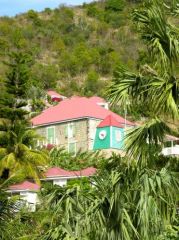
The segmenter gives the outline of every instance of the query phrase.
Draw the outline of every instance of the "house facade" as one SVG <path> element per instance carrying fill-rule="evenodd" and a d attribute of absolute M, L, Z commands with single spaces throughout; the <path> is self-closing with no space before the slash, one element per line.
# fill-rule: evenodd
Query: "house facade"
<path fill-rule="evenodd" d="M 85 119 L 80 119 L 63 122 L 58 123 L 45 126 L 41 126 L 37 128 L 37 131 L 39 135 L 43 137 L 43 140 L 38 142 L 38 146 L 42 146 L 50 144 L 57 146 L 63 147 L 71 153 L 75 153 L 81 150 L 84 151 L 91 150 L 93 149 L 93 145 L 95 134 L 94 135 L 95 131 L 97 125 L 99 124 L 100 120 L 96 119 L 84 118 Z"/>
<path fill-rule="evenodd" d="M 19 208 L 24 207 L 24 206 L 28 208 L 29 211 L 34 212 L 36 209 L 36 205 L 39 203 L 38 194 L 37 194 L 40 189 L 40 187 L 39 185 L 28 181 L 24 181 L 24 182 L 16 184 L 10 185 L 7 191 L 11 196 L 19 196 L 19 199 L 16 204 L 20 205 L 19 206 Z"/>
<path fill-rule="evenodd" d="M 97 97 L 88 98 L 84 97 L 72 97 L 72 98 L 64 100 L 57 105 L 47 109 L 38 116 L 32 119 L 32 125 L 40 135 L 44 138 L 36 144 L 40 146 L 51 144 L 56 146 L 63 147 L 71 153 L 75 153 L 81 150 L 82 151 L 93 150 L 95 136 L 98 125 L 109 115 L 113 116 L 120 124 L 126 127 L 132 127 L 135 125 L 131 122 L 126 120 L 120 116 L 112 112 L 108 108 L 108 103 L 104 101 L 104 99 Z"/>
<path fill-rule="evenodd" d="M 165 156 L 172 156 L 179 157 L 179 138 L 174 136 L 168 135 L 166 135 L 165 140 L 164 146 L 162 150 L 162 154 Z"/>

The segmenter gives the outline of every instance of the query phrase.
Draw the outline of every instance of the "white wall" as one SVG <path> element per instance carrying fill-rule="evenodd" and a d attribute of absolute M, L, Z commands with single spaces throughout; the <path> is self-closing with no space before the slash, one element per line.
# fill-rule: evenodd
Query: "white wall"
<path fill-rule="evenodd" d="M 36 204 L 40 202 L 39 201 L 37 193 L 35 192 L 23 191 L 25 192 L 20 192 L 20 196 L 22 200 L 23 199 L 25 202 L 26 200 L 27 206 L 28 207 L 30 211 L 34 212 L 36 209 Z"/>
<path fill-rule="evenodd" d="M 67 179 L 55 179 L 57 180 L 53 180 L 53 185 L 63 186 L 67 185 Z"/>
<path fill-rule="evenodd" d="M 94 139 L 95 139 L 96 128 L 99 124 L 101 121 L 102 120 L 89 119 L 89 128 L 88 139 L 89 143 L 88 141 L 89 149 L 87 150 L 93 150 Z"/>
<path fill-rule="evenodd" d="M 179 155 L 179 145 L 176 145 L 172 147 L 163 148 L 162 153 L 164 156 L 175 155 Z"/>

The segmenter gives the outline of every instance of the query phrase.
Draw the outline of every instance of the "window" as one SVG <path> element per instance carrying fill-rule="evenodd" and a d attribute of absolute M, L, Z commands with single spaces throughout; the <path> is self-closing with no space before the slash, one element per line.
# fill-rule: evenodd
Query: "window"
<path fill-rule="evenodd" d="M 75 127 L 74 123 L 69 123 L 68 126 L 67 130 L 68 136 L 68 138 L 73 138 L 75 135 Z"/>
<path fill-rule="evenodd" d="M 51 127 L 47 128 L 47 140 L 49 144 L 55 144 L 55 127 Z"/>
<path fill-rule="evenodd" d="M 74 143 L 69 143 L 68 146 L 68 152 L 74 155 L 76 154 L 76 142 L 72 142 Z"/>

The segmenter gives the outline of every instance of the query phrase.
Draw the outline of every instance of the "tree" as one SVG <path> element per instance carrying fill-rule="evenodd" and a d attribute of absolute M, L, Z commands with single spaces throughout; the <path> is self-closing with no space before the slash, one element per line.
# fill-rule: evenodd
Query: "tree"
<path fill-rule="evenodd" d="M 177 64 L 179 53 L 179 40 L 178 28 L 170 24 L 163 7 L 159 1 L 151 1 L 145 3 L 145 7 L 134 11 L 133 16 L 134 21 L 137 22 L 139 29 L 139 33 L 147 46 L 148 54 L 152 64 L 145 64 L 139 67 L 138 73 L 133 73 L 122 67 L 119 67 L 111 84 L 108 90 L 108 95 L 111 99 L 113 103 L 120 102 L 120 105 L 125 105 L 127 101 L 129 104 L 125 107 L 131 108 L 135 105 L 141 104 L 146 106 L 147 112 L 144 112 L 146 119 L 145 124 L 136 128 L 129 135 L 128 140 L 128 149 L 130 149 L 130 153 L 138 155 L 142 152 L 146 144 L 162 143 L 164 138 L 165 134 L 170 133 L 176 134 L 176 127 L 171 130 L 171 121 L 174 127 L 179 116 L 178 106 L 179 104 L 179 92 L 178 77 L 176 73 Z"/>
<path fill-rule="evenodd" d="M 10 63 L 8 63 L 10 69 L 9 70 L 5 83 L 5 92 L 3 96 L 1 96 L 0 107 L 0 115 L 1 119 L 0 124 L 0 176 L 5 179 L 9 178 L 12 174 L 23 174 L 24 177 L 30 177 L 38 180 L 39 166 L 46 164 L 48 158 L 46 154 L 42 152 L 35 150 L 34 142 L 37 142 L 37 134 L 32 130 L 28 129 L 29 125 L 28 118 L 28 112 L 23 108 L 27 106 L 27 101 L 25 101 L 29 78 L 29 60 L 28 55 L 18 52 L 11 55 Z"/>
<path fill-rule="evenodd" d="M 27 113 L 28 112 L 23 109 L 27 104 L 26 99 L 26 92 L 28 88 L 28 85 L 30 81 L 30 67 L 32 63 L 30 56 L 30 55 L 19 52 L 12 52 L 9 56 L 9 62 L 6 62 L 6 64 L 9 68 L 9 70 L 6 75 L 5 84 L 5 92 L 0 97 L 0 118 L 6 119 L 6 118 L 12 121 L 12 123 L 17 120 L 25 121 L 25 120 Z"/>
<path fill-rule="evenodd" d="M 12 203 L 8 200 L 8 196 L 6 192 L 2 190 L 1 186 L 0 185 L 0 238 L 3 239 L 10 239 L 10 236 L 6 225 L 10 218 L 12 218 L 14 211 L 15 210 Z"/>
<path fill-rule="evenodd" d="M 124 6 L 124 1 L 122 0 L 107 0 L 105 4 L 106 11 L 107 10 L 115 11 L 119 11 L 123 10 Z"/>
<path fill-rule="evenodd" d="M 58 186 L 47 186 L 43 189 L 42 194 L 45 200 L 44 210 L 53 215 L 48 225 L 44 233 L 43 239 L 78 239 L 80 240 L 85 239 L 90 240 L 97 239 L 116 240 L 145 239 L 149 240 L 157 239 L 164 232 L 166 221 L 169 225 L 171 221 L 175 221 L 175 206 L 177 199 L 177 194 L 175 190 L 179 185 L 178 181 L 163 165 L 159 170 L 148 168 L 138 168 L 136 161 L 132 161 L 129 167 L 125 159 L 114 155 L 110 159 L 106 159 L 102 168 L 98 172 L 98 176 L 92 178 L 93 188 L 87 188 L 82 184 L 62 188 Z"/>
<path fill-rule="evenodd" d="M 91 96 L 92 95 L 97 94 L 98 90 L 99 92 L 100 85 L 99 76 L 96 71 L 91 70 L 88 74 L 84 85 L 84 94 L 87 95 Z"/>
<path fill-rule="evenodd" d="M 37 150 L 35 144 L 37 144 L 37 140 L 39 137 L 33 130 L 29 129 L 24 125 L 20 122 L 16 122 L 12 129 L 12 124 L 5 124 L 1 127 L 0 136 L 0 176 L 4 179 L 6 179 L 13 175 L 20 175 L 24 177 L 34 178 L 37 182 L 39 180 L 40 172 L 39 167 L 45 165 L 48 159 L 48 155 L 44 152 Z"/>

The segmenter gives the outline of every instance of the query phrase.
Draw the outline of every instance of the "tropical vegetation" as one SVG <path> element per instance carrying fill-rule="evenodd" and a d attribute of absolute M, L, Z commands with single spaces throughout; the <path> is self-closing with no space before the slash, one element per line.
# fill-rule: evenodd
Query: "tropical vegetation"
<path fill-rule="evenodd" d="M 13 22 L 28 18 L 26 27 L 30 30 L 25 33 L 33 39 L 33 27 L 36 26 L 37 36 L 46 36 L 41 44 L 50 46 L 53 38 L 53 47 L 58 49 L 58 55 L 68 58 L 69 45 L 72 50 L 70 70 L 70 77 L 74 78 L 79 74 L 88 73 L 85 83 L 86 87 L 85 91 L 87 95 L 93 94 L 100 74 L 108 74 L 114 70 L 113 78 L 107 86 L 105 93 L 116 109 L 125 107 L 128 113 L 138 112 L 140 119 L 140 125 L 126 133 L 126 156 L 122 157 L 115 154 L 108 158 L 99 153 L 79 153 L 75 156 L 70 155 L 63 149 L 54 148 L 49 151 L 42 149 L 36 149 L 34 139 L 38 138 L 29 127 L 29 113 L 22 107 L 27 106 L 24 102 L 27 89 L 32 89 L 35 80 L 30 72 L 39 70 L 41 65 L 43 70 L 47 67 L 38 62 L 34 65 L 32 59 L 35 55 L 25 55 L 18 49 L 9 57 L 8 70 L 3 81 L 4 92 L 0 99 L 1 115 L 0 144 L 0 171 L 2 185 L 0 185 L 0 239 L 83 240 L 178 240 L 179 220 L 177 209 L 179 201 L 179 158 L 162 156 L 161 151 L 167 133 L 178 136 L 179 102 L 179 78 L 178 73 L 179 59 L 179 49 L 178 8 L 177 1 L 162 1 L 156 0 L 144 1 L 121 1 L 109 0 L 86 4 L 82 7 L 74 9 L 62 7 L 53 11 L 47 8 L 41 15 L 31 10 L 23 16 L 17 16 Z M 39 173 L 39 166 L 45 165 L 52 166 L 57 166 L 67 169 L 76 170 L 94 165 L 97 169 L 97 175 L 88 179 L 80 179 L 63 187 L 56 186 L 49 183 L 44 184 L 39 194 L 41 203 L 35 213 L 30 213 L 25 209 L 12 213 L 15 209 L 3 190 L 6 183 L 17 173 L 24 172 L 23 177 L 33 178 L 37 181 Z M 113 62 L 116 53 L 115 44 L 110 48 L 107 40 L 115 38 L 115 33 L 119 34 L 125 24 L 122 20 L 128 5 L 130 4 L 132 16 L 126 22 L 131 26 L 142 47 L 135 51 L 139 54 L 131 65 L 122 61 Z M 100 41 L 94 33 L 94 28 L 104 37 L 109 28 L 113 30 L 101 48 Z M 86 46 L 95 46 L 99 44 L 100 48 L 99 55 L 97 48 L 92 58 L 96 61 L 92 63 Z M 63 32 L 63 40 L 57 39 L 58 32 L 51 31 L 52 36 L 47 34 L 46 30 L 53 26 Z M 79 38 L 84 40 L 77 47 L 75 43 L 77 27 L 80 31 Z M 16 47 L 28 46 L 19 36 Z M 63 67 L 67 69 L 69 61 L 63 61 Z M 85 12 L 86 23 L 82 17 L 82 8 Z M 31 41 L 33 46 L 41 40 Z M 13 34 L 21 35 L 16 28 Z M 130 39 L 125 45 L 130 49 Z M 44 80 L 43 84 L 47 84 L 44 89 L 50 87 Z M 73 14 L 78 10 L 78 18 Z M 58 18 L 59 24 L 53 24 Z M 65 72 L 57 72 L 62 76 Z M 73 26 L 73 19 L 77 25 Z M 47 24 L 43 28 L 44 20 Z M 47 162 L 48 155 L 51 161 Z M 95 19 L 96 23 L 90 23 Z M 39 51 L 39 55 L 43 52 Z"/>

